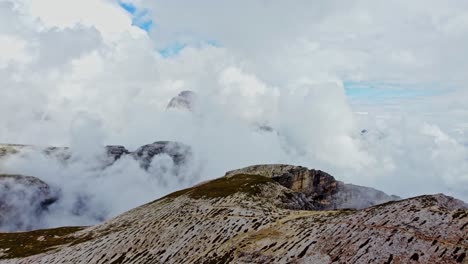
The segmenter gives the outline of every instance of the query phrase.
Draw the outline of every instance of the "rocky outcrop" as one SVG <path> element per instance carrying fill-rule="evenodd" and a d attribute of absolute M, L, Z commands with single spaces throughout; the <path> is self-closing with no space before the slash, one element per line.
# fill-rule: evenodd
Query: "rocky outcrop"
<path fill-rule="evenodd" d="M 193 110 L 196 98 L 196 93 L 192 91 L 187 90 L 181 92 L 175 97 L 173 97 L 170 101 L 167 106 L 168 109 L 172 108 L 192 111 Z"/>
<path fill-rule="evenodd" d="M 173 160 L 174 164 L 179 165 L 183 164 L 190 158 L 191 154 L 191 148 L 184 144 L 176 142 L 166 141 L 158 141 L 151 144 L 145 145 L 139 148 L 135 152 L 130 153 L 135 159 L 139 160 L 143 168 L 148 169 L 150 165 L 153 158 L 158 155 L 165 154 L 169 156 Z"/>
<path fill-rule="evenodd" d="M 125 156 L 130 156 L 140 162 L 142 168 L 147 169 L 150 167 L 152 159 L 156 156 L 166 154 L 171 158 L 176 166 L 182 165 L 189 160 L 192 154 L 190 146 L 178 142 L 166 141 L 156 141 L 156 142 L 142 146 L 133 152 L 120 145 L 109 145 L 104 147 L 103 155 L 106 155 L 105 162 L 103 162 L 103 168 L 110 166 L 119 159 Z M 20 154 L 27 151 L 36 151 L 55 158 L 60 161 L 66 164 L 69 159 L 72 158 L 73 150 L 68 147 L 51 147 L 43 148 L 34 146 L 22 145 L 4 144 L 0 146 L 0 160 L 10 155 Z"/>
<path fill-rule="evenodd" d="M 130 150 L 129 152 L 124 146 L 116 145 L 107 145 L 109 146 L 105 146 L 106 152 L 107 155 L 115 160 L 117 160 L 121 158 L 121 157 L 125 155 L 130 154 Z"/>
<path fill-rule="evenodd" d="M 36 233 L 0 234 L 0 263 L 467 263 L 468 245 L 468 212 L 466 203 L 444 195 L 430 195 L 395 201 L 359 210 L 292 210 L 286 208 L 288 197 L 308 188 L 308 184 L 298 184 L 293 181 L 289 189 L 275 180 L 278 171 L 289 171 L 292 167 L 282 166 L 276 167 L 259 167 L 265 174 L 256 173 L 252 168 L 244 169 L 248 174 L 230 172 L 224 177 L 173 193 L 155 201 L 134 209 L 100 225 L 87 228 L 42 230 Z M 318 177 L 321 183 L 332 182 L 328 176 L 324 175 Z M 307 172 L 302 170 L 305 175 L 321 175 L 318 171 Z"/>
<path fill-rule="evenodd" d="M 296 192 L 297 194 L 292 196 L 290 206 L 296 209 L 315 210 L 352 209 L 361 209 L 382 203 L 400 199 L 400 197 L 392 195 L 388 195 L 381 191 L 371 188 L 350 184 L 346 184 L 340 181 L 335 180 L 335 178 L 327 173 L 319 170 L 309 169 L 300 166 L 273 164 L 271 165 L 256 165 L 232 171 L 226 173 L 226 177 L 239 174 L 251 174 L 269 177 L 283 186 Z"/>
<path fill-rule="evenodd" d="M 46 211 L 48 206 L 56 201 L 58 197 L 57 192 L 51 189 L 49 185 L 37 178 L 29 176 L 0 174 L 0 226 L 4 232 L 5 231 L 30 230 L 32 227 L 37 226 L 37 222 L 41 220 L 41 215 Z"/>
<path fill-rule="evenodd" d="M 78 154 L 74 153 L 72 149 L 65 147 L 41 147 L 21 145 L 0 145 L 0 231 L 22 231 L 46 227 L 50 226 L 52 216 L 66 211 L 73 216 L 92 219 L 100 223 L 108 218 L 105 207 L 88 217 L 93 207 L 93 195 L 86 190 L 77 189 L 73 195 L 73 201 L 68 195 L 61 195 L 63 186 L 55 186 L 53 190 L 49 187 L 50 182 L 46 183 L 38 178 L 18 175 L 4 175 L 13 172 L 11 168 L 2 165 L 11 162 L 9 158 L 24 157 L 24 161 L 28 163 L 43 159 L 52 160 L 65 169 L 73 168 L 90 159 L 95 159 L 91 169 L 96 177 L 107 169 L 112 170 L 112 166 L 119 160 L 125 157 L 130 160 L 135 159 L 148 174 L 157 177 L 164 173 L 173 176 L 180 181 L 186 180 L 187 175 L 180 172 L 185 170 L 185 164 L 191 157 L 191 148 L 178 142 L 161 141 L 143 146 L 132 152 L 121 146 L 106 146 L 97 153 L 92 153 L 84 158 Z M 158 163 L 151 167 L 153 160 L 158 156 L 162 156 L 164 167 Z M 53 202 L 57 202 L 54 207 L 48 208 Z M 20 174 L 22 171 L 13 171 Z M 16 169 L 21 168 L 17 164 Z M 109 177 L 114 176 L 111 172 Z M 165 184 L 161 180 L 161 185 Z"/>

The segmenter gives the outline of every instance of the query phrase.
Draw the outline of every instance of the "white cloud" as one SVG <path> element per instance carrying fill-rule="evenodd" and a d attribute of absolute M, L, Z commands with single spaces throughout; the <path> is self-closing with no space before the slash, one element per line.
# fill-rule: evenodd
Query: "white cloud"
<path fill-rule="evenodd" d="M 6 35 L 0 35 L 0 68 L 4 68 L 8 66 L 8 65 L 12 63 L 19 64 L 25 64 L 29 62 L 31 58 L 27 51 L 27 45 L 25 40 L 10 36 Z"/>
<path fill-rule="evenodd" d="M 383 5 L 370 1 L 298 1 L 293 3 L 276 1 L 238 1 L 229 3 L 207 0 L 194 2 L 180 1 L 130 1 L 139 7 L 148 9 L 154 25 L 148 34 L 132 24 L 132 18 L 116 1 L 104 0 L 68 1 L 59 0 L 19 1 L 1 0 L 0 8 L 0 142 L 42 145 L 82 146 L 85 150 L 98 144 L 122 144 L 131 149 L 156 140 L 178 140 L 194 147 L 196 171 L 202 174 L 182 183 L 170 182 L 170 188 L 159 184 L 171 177 L 163 173 L 170 164 L 163 158 L 155 165 L 156 171 L 150 176 L 127 161 L 101 173 L 91 172 L 83 160 L 66 169 L 40 156 L 17 161 L 1 168 L 12 172 L 34 174 L 63 187 L 66 192 L 74 193 L 86 188 L 100 194 L 93 197 L 93 214 L 104 205 L 112 215 L 198 180 L 220 176 L 227 170 L 256 163 L 291 163 L 322 169 L 350 182 L 378 187 L 386 191 L 406 196 L 432 192 L 445 192 L 466 199 L 468 169 L 466 108 L 467 88 L 465 47 L 468 43 L 465 23 L 468 7 L 465 2 L 415 1 L 394 1 Z M 345 95 L 343 82 L 391 83 L 403 90 L 408 86 L 428 92 L 422 96 L 371 101 L 360 98 L 350 101 Z M 193 113 L 165 109 L 169 99 L 183 90 L 197 91 L 198 104 Z M 188 44 L 179 53 L 166 59 L 157 51 L 175 43 Z M 126 189 L 119 204 L 114 203 L 115 188 Z M 275 130 L 270 133 L 257 129 L 266 124 Z M 216 40 L 219 47 L 199 44 Z M 146 181 L 155 175 L 160 177 L 150 185 Z M 134 201 L 121 202 L 137 194 L 141 194 Z M 368 129 L 368 133 L 361 135 L 361 129 Z"/>
<path fill-rule="evenodd" d="M 126 32 L 138 35 L 144 34 L 141 30 L 131 25 L 131 17 L 119 6 L 117 1 L 95 0 L 84 0 L 80 1 L 66 0 L 43 0 L 39 1 L 25 0 L 18 0 L 25 8 L 23 11 L 34 17 L 38 18 L 45 28 L 52 28 L 57 27 L 63 29 L 68 27 L 72 28 L 78 25 L 83 25 L 89 27 L 94 27 L 109 38 L 114 34 L 119 34 Z"/>

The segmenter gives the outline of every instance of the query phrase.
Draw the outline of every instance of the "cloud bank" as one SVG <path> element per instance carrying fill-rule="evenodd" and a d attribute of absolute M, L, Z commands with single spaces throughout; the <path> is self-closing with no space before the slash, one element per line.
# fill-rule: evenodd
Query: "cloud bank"
<path fill-rule="evenodd" d="M 0 0 L 0 142 L 52 146 L 71 146 L 76 159 L 67 167 L 38 153 L 15 157 L 0 163 L 0 172 L 31 175 L 60 188 L 65 198 L 54 210 L 55 222 L 47 221 L 47 226 L 92 224 L 190 184 L 220 176 L 228 170 L 259 163 L 291 163 L 324 170 L 344 181 L 374 187 L 402 196 L 442 192 L 468 201 L 467 99 L 466 54 L 468 5 L 464 2 L 393 1 L 382 6 L 369 1 L 300 1 L 293 4 L 276 1 L 222 3 L 206 0 L 195 3 L 139 0 L 125 2 L 145 11 L 145 21 L 150 19 L 153 25 L 146 31 L 135 24 L 133 15 L 121 7 L 121 3 L 109 0 L 61 1 Z M 103 145 L 118 144 L 132 149 L 157 140 L 181 141 L 194 149 L 193 163 L 184 181 L 175 180 L 165 167 L 172 166 L 166 156 L 156 159 L 150 172 L 144 171 L 133 161 L 124 159 L 104 170 L 96 170 L 97 154 Z M 345 96 L 348 82 L 371 84 L 379 89 L 417 89 L 417 95 L 380 99 Z M 197 101 L 193 111 L 165 108 L 171 99 L 184 89 L 197 93 Z M 87 197 L 88 210 L 80 214 L 69 213 L 78 197 Z M 159 51 L 179 47 L 169 55 Z"/>

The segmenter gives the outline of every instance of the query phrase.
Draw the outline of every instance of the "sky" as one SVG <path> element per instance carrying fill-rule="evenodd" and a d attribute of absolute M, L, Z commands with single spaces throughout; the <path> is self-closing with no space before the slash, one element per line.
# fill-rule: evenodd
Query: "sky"
<path fill-rule="evenodd" d="M 468 52 L 468 2 L 463 0 L 443 1 L 427 0 L 379 2 L 370 0 L 332 1 L 227 1 L 91 0 L 0 0 L 0 142 L 30 144 L 42 146 L 71 146 L 79 150 L 110 144 L 125 145 L 130 149 L 159 140 L 171 140 L 183 142 L 193 147 L 201 177 L 180 185 L 174 184 L 173 189 L 223 175 L 226 170 L 259 163 L 290 163 L 325 170 L 343 181 L 370 186 L 405 197 L 427 193 L 445 193 L 468 201 Z M 197 92 L 197 108 L 192 112 L 165 109 L 169 100 L 183 90 Z M 6 172 L 33 173 L 47 179 L 52 171 L 24 167 L 25 161 L 2 165 Z M 166 193 L 169 189 L 160 188 L 118 210 L 114 214 Z M 274 133 L 264 133 L 256 128 L 266 125 L 272 127 Z M 69 173 L 69 177 L 80 177 L 76 170 Z M 102 201 L 113 200 L 105 196 Z"/>

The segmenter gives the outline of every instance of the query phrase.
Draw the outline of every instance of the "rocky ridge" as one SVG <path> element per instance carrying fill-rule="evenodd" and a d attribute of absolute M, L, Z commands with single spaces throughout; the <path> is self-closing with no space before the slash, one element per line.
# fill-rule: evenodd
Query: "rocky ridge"
<path fill-rule="evenodd" d="M 335 180 L 335 178 L 327 173 L 320 170 L 308 169 L 304 167 L 300 166 L 277 164 L 278 165 L 256 165 L 233 171 L 227 172 L 225 176 L 229 177 L 233 175 L 242 174 L 259 175 L 269 177 L 275 181 L 297 193 L 295 200 L 297 200 L 297 204 L 293 204 L 293 209 L 312 210 L 358 209 L 366 208 L 375 205 L 395 200 L 402 199 L 394 195 L 388 195 L 381 191 L 372 188 L 350 184 L 346 184 L 340 181 Z"/>
<path fill-rule="evenodd" d="M 328 210 L 337 205 L 337 193 L 345 189 L 323 172 L 287 165 L 263 165 L 230 172 L 224 177 L 173 193 L 155 201 L 129 211 L 100 225 L 86 228 L 69 228 L 0 235 L 0 263 L 468 263 L 468 210 L 466 203 L 441 194 L 421 196 L 403 200 L 397 200 L 359 210 L 344 209 Z M 312 197 L 317 198 L 318 190 L 325 190 L 323 206 L 320 210 L 303 210 L 291 209 L 291 200 L 302 193 L 307 201 L 313 204 Z"/>
<path fill-rule="evenodd" d="M 134 151 L 130 151 L 123 146 L 117 145 L 108 145 L 103 148 L 103 153 L 108 160 L 106 166 L 112 165 L 117 160 L 127 155 L 132 157 L 136 160 L 140 162 L 141 167 L 148 169 L 153 158 L 158 155 L 166 154 L 173 160 L 176 165 L 181 165 L 189 159 L 192 153 L 190 146 L 184 144 L 179 142 L 165 141 L 156 141 L 156 142 L 142 146 Z M 47 147 L 43 148 L 35 146 L 12 144 L 0 144 L 0 160 L 11 155 L 21 154 L 28 151 L 34 151 L 42 153 L 49 156 L 54 157 L 63 162 L 67 162 L 72 156 L 73 152 L 69 147 Z"/>
<path fill-rule="evenodd" d="M 45 225 L 44 219 L 51 205 L 55 205 L 63 199 L 61 187 L 49 182 L 45 182 L 38 178 L 31 176 L 7 174 L 2 168 L 2 162 L 8 162 L 8 158 L 12 155 L 27 155 L 32 152 L 45 155 L 49 158 L 55 159 L 66 166 L 73 163 L 75 153 L 69 147 L 42 147 L 23 145 L 4 144 L 0 146 L 0 231 L 20 231 L 31 230 Z M 191 156 L 191 150 L 189 146 L 177 142 L 163 141 L 159 141 L 145 145 L 133 151 L 129 151 L 123 146 L 105 146 L 96 158 L 100 163 L 96 170 L 102 170 L 112 165 L 118 160 L 124 157 L 132 158 L 139 162 L 141 168 L 148 171 L 148 173 L 154 173 L 149 170 L 154 158 L 159 155 L 166 155 L 170 157 L 175 165 L 170 167 L 172 175 L 178 176 L 180 171 Z M 77 216 L 85 214 L 88 207 L 88 196 L 78 194 L 70 207 L 70 211 Z M 94 215 L 97 220 L 101 221 L 105 218 L 99 215 Z"/>

